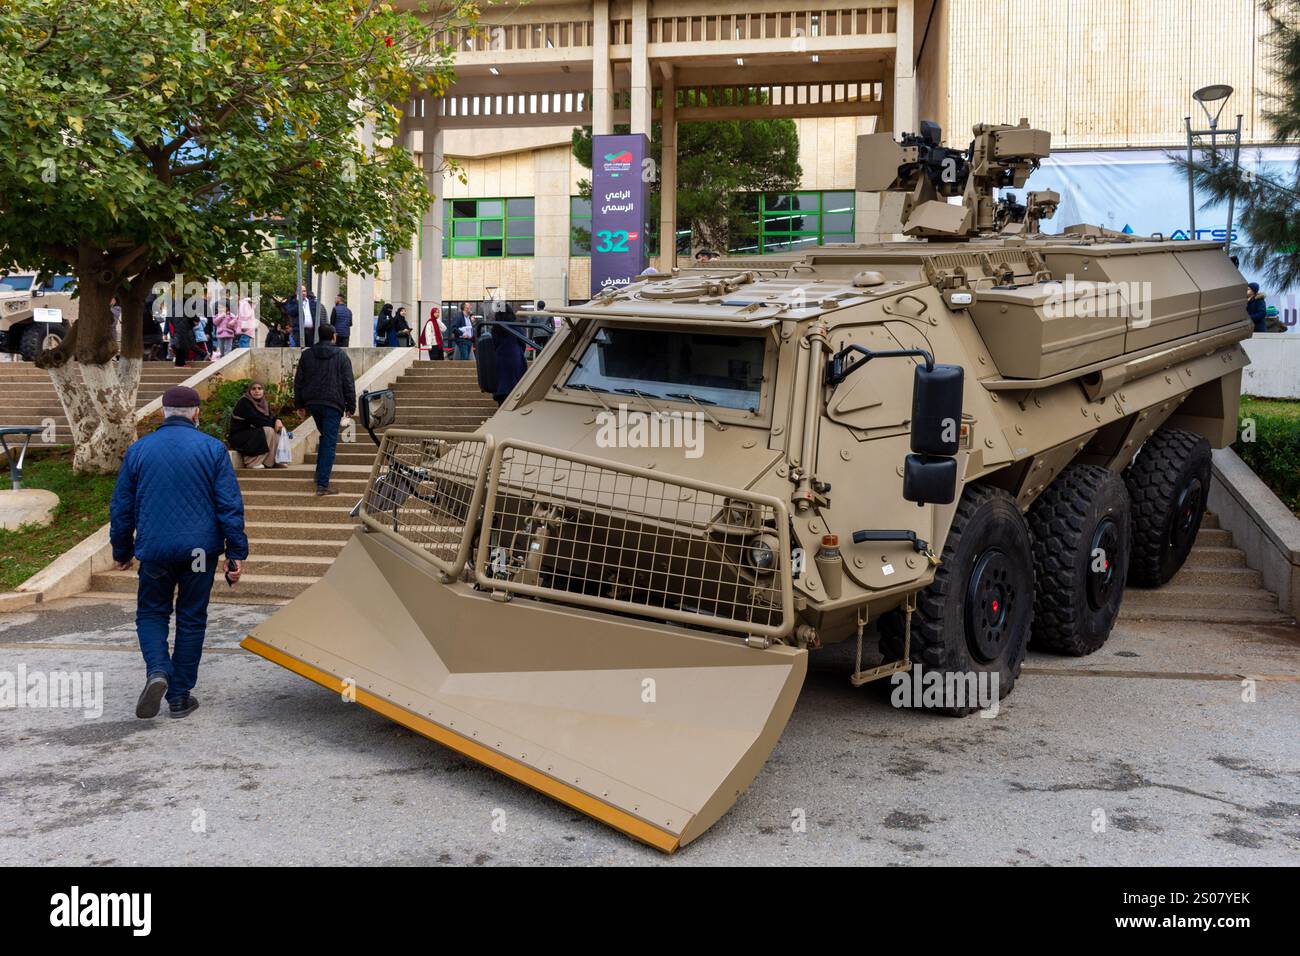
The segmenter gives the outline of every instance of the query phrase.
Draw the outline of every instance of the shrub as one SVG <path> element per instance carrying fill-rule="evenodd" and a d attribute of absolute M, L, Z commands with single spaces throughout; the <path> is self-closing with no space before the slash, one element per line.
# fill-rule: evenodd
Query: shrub
<path fill-rule="evenodd" d="M 1294 512 L 1300 515 L 1300 402 L 1249 398 L 1243 396 L 1239 413 L 1238 438 L 1232 447 L 1270 489 Z"/>

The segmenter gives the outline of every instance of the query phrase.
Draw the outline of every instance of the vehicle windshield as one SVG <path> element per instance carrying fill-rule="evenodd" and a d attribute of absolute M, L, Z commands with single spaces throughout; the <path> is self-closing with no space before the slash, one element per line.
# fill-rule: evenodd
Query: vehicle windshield
<path fill-rule="evenodd" d="M 47 291 L 60 292 L 71 291 L 71 287 L 75 285 L 76 280 L 75 276 L 60 275 L 51 277 L 49 281 L 44 284 Z"/>
<path fill-rule="evenodd" d="M 674 330 L 652 330 L 606 326 L 598 330 L 566 384 L 570 388 L 631 395 L 639 393 L 651 400 L 690 402 L 690 398 L 707 405 L 758 411 L 764 366 L 765 342 L 761 336 L 720 334 Z"/>
<path fill-rule="evenodd" d="M 28 275 L 14 275 L 0 276 L 0 291 L 8 291 L 27 292 L 32 289 L 35 276 L 28 273 Z"/>

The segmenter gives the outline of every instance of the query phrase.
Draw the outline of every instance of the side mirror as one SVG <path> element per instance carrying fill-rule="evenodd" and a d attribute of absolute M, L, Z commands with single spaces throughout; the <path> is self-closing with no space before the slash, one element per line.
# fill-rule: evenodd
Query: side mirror
<path fill-rule="evenodd" d="M 919 504 L 950 504 L 955 498 L 957 479 L 957 464 L 955 458 L 909 454 L 904 460 L 903 499 Z"/>
<path fill-rule="evenodd" d="M 379 441 L 373 430 L 394 424 L 396 417 L 396 402 L 393 390 L 385 389 L 382 390 L 363 392 L 358 403 L 359 416 L 363 425 L 378 445 Z"/>
<path fill-rule="evenodd" d="M 952 456 L 958 452 L 963 402 L 964 373 L 961 366 L 936 364 L 931 369 L 921 364 L 915 368 L 911 424 L 911 450 L 919 456 Z"/>

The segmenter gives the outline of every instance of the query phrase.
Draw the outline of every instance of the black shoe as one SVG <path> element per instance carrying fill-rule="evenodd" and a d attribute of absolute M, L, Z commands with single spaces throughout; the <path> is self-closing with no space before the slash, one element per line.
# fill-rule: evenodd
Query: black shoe
<path fill-rule="evenodd" d="M 169 717 L 178 719 L 185 718 L 199 708 L 199 700 L 194 695 L 188 695 L 177 701 L 169 702 Z"/>
<path fill-rule="evenodd" d="M 340 494 L 338 490 L 328 486 L 323 487 L 319 486 L 316 489 L 316 496 L 327 496 Z"/>
<path fill-rule="evenodd" d="M 168 689 L 169 684 L 167 676 L 161 672 L 155 672 L 148 675 L 146 684 L 138 699 L 136 709 L 136 717 L 145 719 L 155 717 L 159 712 L 161 702 Z"/>

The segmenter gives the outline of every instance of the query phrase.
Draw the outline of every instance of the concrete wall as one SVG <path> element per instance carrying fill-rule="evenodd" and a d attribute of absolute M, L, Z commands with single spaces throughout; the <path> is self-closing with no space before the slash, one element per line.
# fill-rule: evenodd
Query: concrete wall
<path fill-rule="evenodd" d="M 1290 332 L 1257 334 L 1242 343 L 1252 363 L 1243 370 L 1242 383 L 1242 394 L 1258 397 L 1300 399 L 1300 334 Z"/>
<path fill-rule="evenodd" d="M 1231 449 L 1214 450 L 1209 509 L 1218 515 L 1221 525 L 1232 533 L 1234 544 L 1245 552 L 1248 566 L 1261 572 L 1265 587 L 1278 595 L 1281 610 L 1300 620 L 1300 521 L 1263 483 Z"/>

